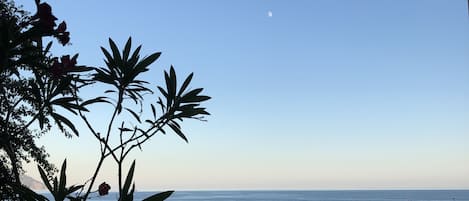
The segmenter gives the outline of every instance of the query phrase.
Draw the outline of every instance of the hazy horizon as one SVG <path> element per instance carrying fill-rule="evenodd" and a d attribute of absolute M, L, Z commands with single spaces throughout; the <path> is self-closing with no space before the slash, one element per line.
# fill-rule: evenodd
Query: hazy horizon
<path fill-rule="evenodd" d="M 207 118 L 208 122 L 183 121 L 182 127 L 189 139 L 188 145 L 174 134 L 156 136 L 143 147 L 143 152 L 135 151 L 129 157 L 125 169 L 136 158 L 135 184 L 137 189 L 385 189 L 393 188 L 406 189 L 420 188 L 431 189 L 469 189 L 469 22 L 467 1 L 417 0 L 370 1 L 324 0 L 272 1 L 268 0 L 214 1 L 207 0 L 193 1 L 46 1 L 52 5 L 54 15 L 67 22 L 67 29 L 71 34 L 71 45 L 62 47 L 56 43 L 53 49 L 57 55 L 79 53 L 78 64 L 104 66 L 100 45 L 107 48 L 109 36 L 122 48 L 130 35 L 134 45 L 143 44 L 142 56 L 161 50 L 162 55 L 143 79 L 151 82 L 150 88 L 156 89 L 155 84 L 163 84 L 163 71 L 174 65 L 180 79 L 194 71 L 193 86 L 205 88 L 204 92 L 213 98 L 205 105 L 212 115 Z M 57 167 L 67 158 L 67 184 L 81 184 L 91 177 L 98 159 L 99 145 L 79 119 L 72 117 L 81 137 L 68 139 L 55 130 L 39 139 L 39 143 L 45 145 L 51 160 Z M 110 158 L 104 165 L 96 183 L 108 182 L 114 192 L 117 187 L 117 167 Z M 89 109 L 102 112 L 89 119 L 98 124 L 107 124 L 110 109 L 97 106 Z M 20 0 L 16 4 L 23 4 L 25 9 L 34 13 L 34 0 Z M 36 165 L 27 164 L 27 174 L 38 180 Z M 95 95 L 103 92 L 104 87 L 83 90 L 85 95 Z M 155 100 L 155 96 L 145 96 L 148 103 Z"/>

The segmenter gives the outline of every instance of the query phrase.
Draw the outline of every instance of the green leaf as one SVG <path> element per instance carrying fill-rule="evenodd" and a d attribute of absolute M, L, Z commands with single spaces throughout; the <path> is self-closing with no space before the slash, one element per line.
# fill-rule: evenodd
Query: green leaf
<path fill-rule="evenodd" d="M 114 65 L 114 60 L 113 58 L 107 50 L 103 47 L 101 47 L 101 49 L 107 60 L 108 66 L 109 67 L 110 67 Z"/>
<path fill-rule="evenodd" d="M 67 196 L 68 195 L 84 187 L 84 185 L 76 185 L 78 186 L 73 185 L 69 187 L 68 188 L 66 192 Z"/>
<path fill-rule="evenodd" d="M 157 52 L 145 58 L 136 65 L 136 68 L 140 70 L 140 71 L 142 70 L 151 64 L 159 58 L 161 54 L 161 52 Z"/>
<path fill-rule="evenodd" d="M 68 71 L 71 72 L 84 72 L 93 70 L 95 68 L 84 66 L 76 66 L 72 69 Z"/>
<path fill-rule="evenodd" d="M 125 108 L 127 111 L 131 113 L 136 120 L 140 123 L 141 123 L 141 121 L 139 115 L 138 116 L 135 112 L 128 108 Z"/>
<path fill-rule="evenodd" d="M 104 93 L 116 93 L 116 91 L 114 90 L 108 90 L 104 91 Z"/>
<path fill-rule="evenodd" d="M 167 90 L 168 95 L 167 100 L 167 107 L 169 107 L 173 104 L 172 103 L 176 98 L 176 92 L 177 80 L 175 71 L 173 67 L 174 66 L 171 66 L 169 76 L 167 72 L 165 72 L 165 78 Z"/>
<path fill-rule="evenodd" d="M 159 91 L 163 94 L 164 97 L 165 95 L 165 98 L 168 98 L 168 94 L 164 89 L 159 86 L 156 87 L 160 90 Z"/>
<path fill-rule="evenodd" d="M 123 60 L 126 61 L 128 60 L 128 57 L 130 53 L 131 45 L 131 38 L 130 36 L 127 42 L 123 51 Z"/>
<path fill-rule="evenodd" d="M 65 159 L 62 165 L 60 173 L 59 184 L 59 188 L 58 190 L 60 194 L 65 193 L 66 187 L 66 159 Z M 63 195 L 64 197 L 66 196 L 64 195 Z"/>
<path fill-rule="evenodd" d="M 58 184 L 57 177 L 54 177 L 53 182 L 53 190 L 52 194 L 55 196 L 53 197 L 57 196 L 58 190 Z"/>
<path fill-rule="evenodd" d="M 104 99 L 108 98 L 106 97 L 101 96 L 99 97 L 98 97 L 91 99 L 88 100 L 83 102 L 82 104 L 81 102 L 81 106 L 84 107 L 90 104 L 102 102 L 105 102 L 110 104 L 112 103 Z"/>
<path fill-rule="evenodd" d="M 38 168 L 42 181 L 49 191 L 50 192 L 52 193 L 53 191 L 53 189 L 45 172 L 38 164 Z"/>
<path fill-rule="evenodd" d="M 188 143 L 188 140 L 181 130 L 175 125 L 170 123 L 168 123 L 168 124 L 176 134 L 180 137 L 187 143 Z"/>
<path fill-rule="evenodd" d="M 152 112 L 154 118 L 156 118 L 156 110 L 153 104 L 150 104 Z"/>
<path fill-rule="evenodd" d="M 199 88 L 192 90 L 185 94 L 180 98 L 180 102 L 183 103 L 187 102 L 186 101 L 191 99 L 195 97 L 200 93 L 202 92 L 203 88 Z"/>
<path fill-rule="evenodd" d="M 62 107 L 65 109 L 66 109 L 74 114 L 76 114 L 78 113 L 74 110 L 79 110 L 87 112 L 89 112 L 90 111 L 81 105 L 78 105 L 72 102 L 58 102 L 60 103 L 56 103 L 54 104 Z"/>
<path fill-rule="evenodd" d="M 71 102 L 76 100 L 78 98 L 72 97 L 62 97 L 64 98 L 59 98 L 55 99 L 50 102 L 51 104 L 55 104 L 66 103 Z"/>
<path fill-rule="evenodd" d="M 51 113 L 51 116 L 55 119 L 57 124 L 60 126 L 61 126 L 61 123 L 65 123 L 75 134 L 76 135 L 78 136 L 79 134 L 78 135 L 78 130 L 77 130 L 72 122 L 63 116 L 59 114 L 55 113 Z"/>
<path fill-rule="evenodd" d="M 48 53 L 53 43 L 51 40 L 47 45 L 45 49 L 44 50 L 44 54 L 45 56 L 47 52 Z"/>
<path fill-rule="evenodd" d="M 163 113 L 164 113 L 164 109 L 165 107 L 160 97 L 158 97 L 158 101 L 156 102 L 160 105 L 162 112 Z"/>
<path fill-rule="evenodd" d="M 145 122 L 151 124 L 152 125 L 156 123 L 148 119 L 146 120 L 145 121 Z"/>
<path fill-rule="evenodd" d="M 169 197 L 171 196 L 174 191 L 166 191 L 164 192 L 163 192 L 153 195 L 142 200 L 143 201 L 163 201 Z"/>
<path fill-rule="evenodd" d="M 129 132 L 134 130 L 128 128 L 122 127 L 124 128 L 120 127 L 122 128 L 117 128 L 123 132 Z"/>
<path fill-rule="evenodd" d="M 170 71 L 171 85 L 171 89 L 172 89 L 171 93 L 169 93 L 170 96 L 175 97 L 176 97 L 177 81 L 177 79 L 175 71 L 173 67 L 174 66 L 171 66 Z"/>
<path fill-rule="evenodd" d="M 193 75 L 193 73 L 191 73 L 185 80 L 182 85 L 179 91 L 178 96 L 181 96 L 182 94 L 188 86 L 190 83 L 192 79 Z"/>
<path fill-rule="evenodd" d="M 65 171 L 67 168 L 67 159 L 65 159 L 60 170 L 59 185 L 57 190 L 56 188 L 56 194 L 60 201 L 61 200 L 65 199 L 65 196 L 67 196 L 67 194 L 65 186 L 67 182 L 67 176 L 65 175 Z"/>
<path fill-rule="evenodd" d="M 139 53 L 142 46 L 141 45 L 137 47 L 133 53 L 130 59 L 129 61 L 128 59 L 128 65 L 131 66 L 135 66 L 137 63 L 139 59 Z"/>
<path fill-rule="evenodd" d="M 176 98 L 170 94 L 173 94 L 173 89 L 171 87 L 171 78 L 166 71 L 164 73 L 166 85 L 167 91 L 168 96 L 166 97 L 167 101 L 166 106 L 169 107 L 172 105 L 173 98 Z"/>
<path fill-rule="evenodd" d="M 109 42 L 110 46 L 111 49 L 113 54 L 113 58 L 115 62 L 118 66 L 121 66 L 122 62 L 122 59 L 120 55 L 119 50 L 117 46 L 111 38 L 109 38 Z"/>
<path fill-rule="evenodd" d="M 175 109 L 178 111 L 185 111 L 192 110 L 196 107 L 200 105 L 201 104 L 186 104 L 179 107 Z"/>
<path fill-rule="evenodd" d="M 193 97 L 184 99 L 184 103 L 200 102 L 201 102 L 211 99 L 211 97 L 207 96 L 197 96 Z"/>
<path fill-rule="evenodd" d="M 133 177 L 135 166 L 135 160 L 134 160 L 130 168 L 125 181 L 122 191 L 125 195 L 126 194 L 129 192 L 129 189 L 133 179 Z"/>
<path fill-rule="evenodd" d="M 175 118 L 191 118 L 197 115 L 210 115 L 209 113 L 205 111 L 205 108 L 194 108 L 190 110 L 188 110 L 182 111 L 182 112 L 176 115 L 175 114 Z"/>
<path fill-rule="evenodd" d="M 133 201 L 133 196 L 135 188 L 135 183 L 133 183 L 132 187 L 129 193 L 128 192 L 128 196 L 130 200 L 131 201 Z"/>

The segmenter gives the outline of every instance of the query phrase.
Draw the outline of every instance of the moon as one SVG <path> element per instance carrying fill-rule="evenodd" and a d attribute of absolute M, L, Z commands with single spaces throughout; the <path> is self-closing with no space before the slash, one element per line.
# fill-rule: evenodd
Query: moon
<path fill-rule="evenodd" d="M 267 14 L 269 16 L 267 17 L 272 17 L 273 15 L 272 11 L 269 10 Z"/>

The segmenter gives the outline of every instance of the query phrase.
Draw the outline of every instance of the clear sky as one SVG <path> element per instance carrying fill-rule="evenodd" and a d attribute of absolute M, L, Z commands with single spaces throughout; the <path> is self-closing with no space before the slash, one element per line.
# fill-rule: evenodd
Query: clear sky
<path fill-rule="evenodd" d="M 173 64 L 180 76 L 195 72 L 193 87 L 204 87 L 207 94 L 213 97 L 206 105 L 212 114 L 206 122 L 185 122 L 183 125 L 191 143 L 186 144 L 175 135 L 158 136 L 133 155 L 137 160 L 136 184 L 138 189 L 368 189 L 469 188 L 469 19 L 466 0 L 385 0 L 381 1 L 317 0 L 257 0 L 225 1 L 209 0 L 187 1 L 60 1 L 50 1 L 55 15 L 61 20 L 66 20 L 71 34 L 71 45 L 64 48 L 55 45 L 56 54 L 80 52 L 79 63 L 98 66 L 105 65 L 99 46 L 107 46 L 107 40 L 110 36 L 122 47 L 128 37 L 132 36 L 134 44 L 143 44 L 144 54 L 162 50 L 162 55 L 145 78 L 153 83 L 162 84 L 163 71 Z M 59 165 L 64 158 L 68 158 L 70 183 L 81 183 L 90 177 L 96 163 L 99 146 L 89 133 L 83 132 L 79 138 L 67 139 L 58 133 L 50 133 L 39 141 L 50 151 L 52 161 Z M 98 181 L 105 181 L 116 187 L 115 164 L 107 163 Z M 105 123 L 110 115 L 108 110 L 96 106 L 93 110 L 96 123 Z M 100 88 L 86 90 L 85 94 L 98 95 L 102 92 Z M 33 1 L 22 1 L 26 9 L 34 10 Z M 36 169 L 31 164 L 28 173 L 38 178 Z M 79 129 L 86 131 L 83 124 L 77 120 Z"/>

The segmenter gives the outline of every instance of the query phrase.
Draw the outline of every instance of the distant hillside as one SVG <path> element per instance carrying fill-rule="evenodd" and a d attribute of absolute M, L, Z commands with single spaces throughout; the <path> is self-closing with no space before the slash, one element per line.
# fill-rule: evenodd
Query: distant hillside
<path fill-rule="evenodd" d="M 21 183 L 30 188 L 33 190 L 44 190 L 46 189 L 45 185 L 41 182 L 29 176 L 25 175 L 21 175 L 20 177 Z"/>

